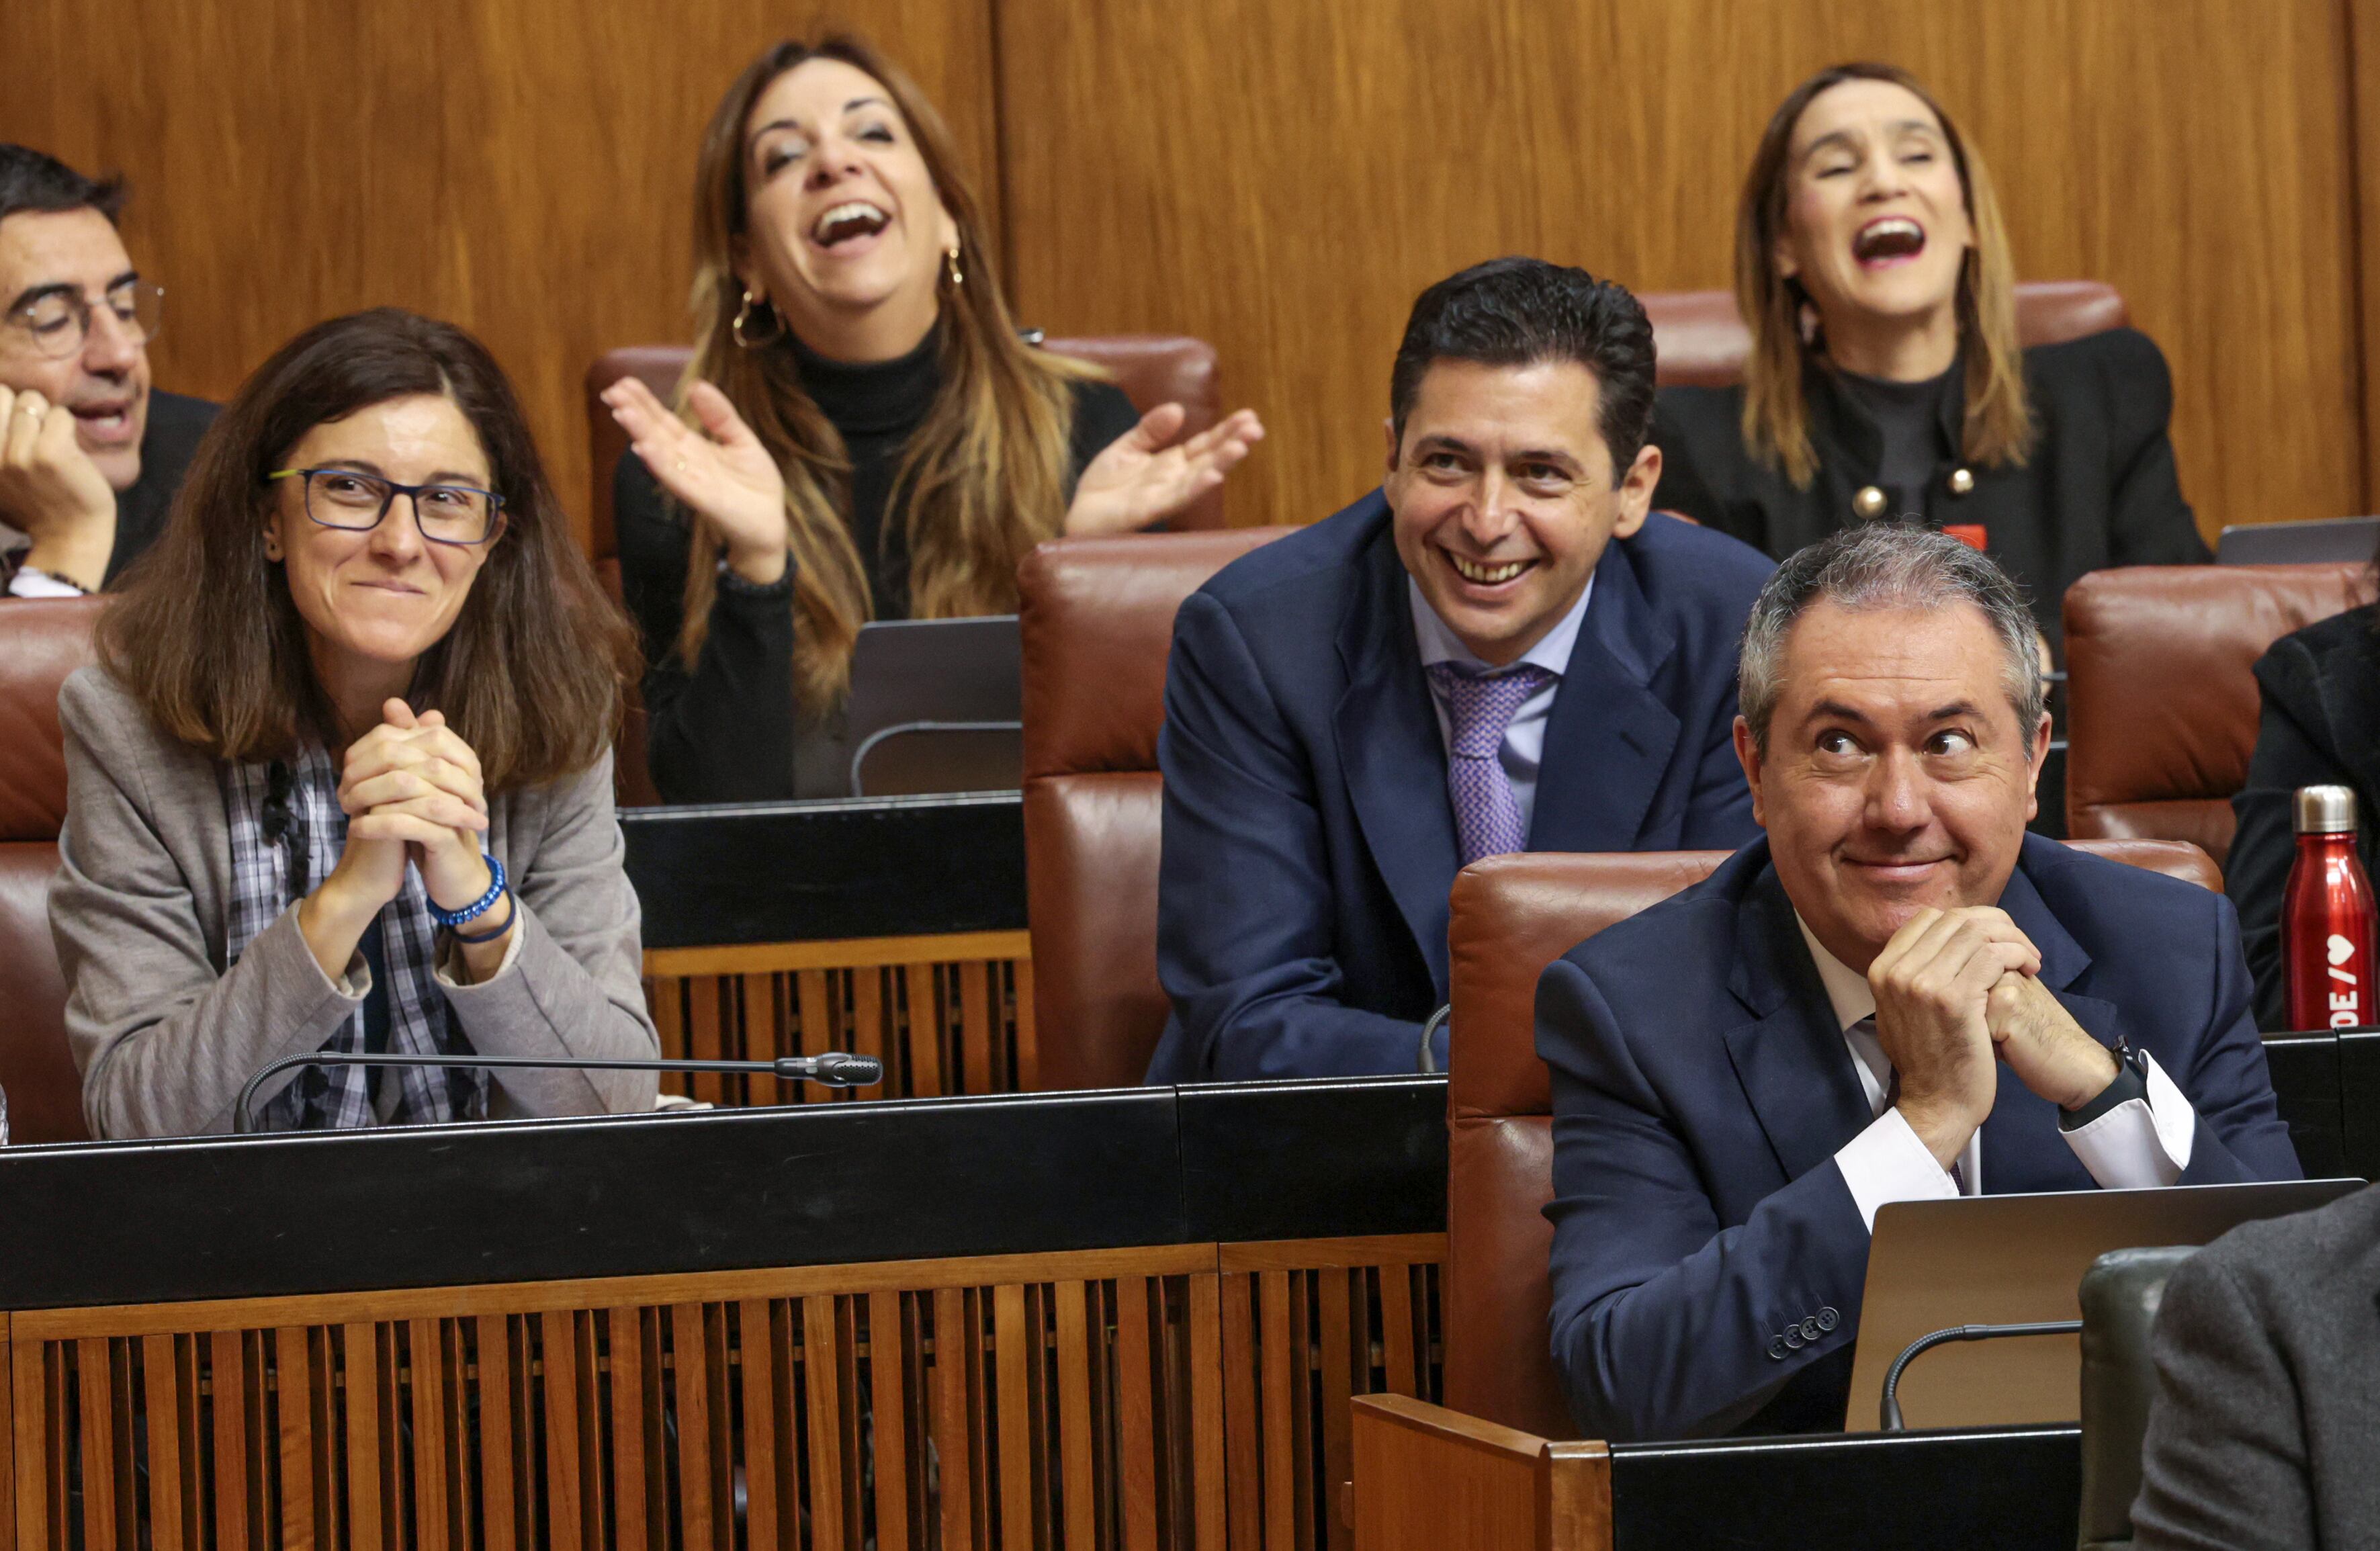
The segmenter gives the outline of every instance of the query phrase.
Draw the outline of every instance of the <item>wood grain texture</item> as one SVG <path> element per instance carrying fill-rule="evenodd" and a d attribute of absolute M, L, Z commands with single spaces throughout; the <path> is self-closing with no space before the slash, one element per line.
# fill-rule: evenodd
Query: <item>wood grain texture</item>
<path fill-rule="evenodd" d="M 0 139 L 38 145 L 85 169 L 122 169 L 135 189 L 125 229 L 135 261 L 167 286 L 167 326 L 153 353 L 160 386 L 220 398 L 287 337 L 320 318 L 388 303 L 443 316 L 480 334 L 515 379 L 564 502 L 584 522 L 588 456 L 581 376 L 595 356 L 619 344 L 687 340 L 692 174 L 698 136 L 715 103 L 745 62 L 779 38 L 853 17 L 917 79 L 951 124 L 990 210 L 998 211 L 990 12 L 984 0 L 880 0 L 860 12 L 815 1 L 723 0 L 691 7 L 581 6 L 543 0 L 492 6 L 446 0 L 396 7 L 156 0 L 133 25 L 100 0 L 17 0 L 8 8 L 12 54 L 43 62 L 0 95 Z"/>
<path fill-rule="evenodd" d="M 665 1058 L 768 1060 L 842 1049 L 882 1058 L 885 1079 L 873 1088 L 840 1090 L 759 1075 L 665 1072 L 662 1089 L 708 1103 L 738 1106 L 939 1096 L 951 1092 L 1015 1091 L 1030 1064 L 1035 1037 L 1026 934 L 1020 931 L 662 950 L 645 954 L 645 986 Z"/>
<path fill-rule="evenodd" d="M 1234 479 L 1234 523 L 1309 522 L 1378 482 L 1390 357 L 1416 292 L 1463 264 L 1512 250 L 1578 263 L 1648 292 L 1728 285 L 1735 190 L 1767 114 L 1796 79 L 1840 57 L 1889 58 L 1926 79 L 1990 159 L 2024 277 L 2107 279 L 2173 362 L 2182 481 L 2209 536 L 2227 522 L 2338 515 L 2366 509 L 2350 91 L 2342 0 L 1946 0 L 1928 6 L 1825 0 L 1602 0 L 1571 7 L 1392 0 L 1366 6 L 1219 0 L 1192 13 L 1157 0 L 1113 0 L 1089 13 L 1062 0 L 1004 0 L 999 10 L 1011 272 L 1023 315 L 1074 333 L 1148 329 L 1198 334 L 1219 347 L 1231 397 L 1259 408 L 1271 438 Z"/>
<path fill-rule="evenodd" d="M 1 1331 L 12 1367 L 17 1546 L 199 1545 L 211 1502 L 217 1543 L 392 1546 L 580 1545 L 841 1548 L 1083 1546 L 1101 1551 L 1344 1545 L 1346 1525 L 1321 1513 L 1351 1470 L 1350 1398 L 1381 1387 L 1382 1348 L 1411 1341 L 1431 1310 L 1392 1305 L 1378 1290 L 1427 1270 L 1437 1235 L 1306 1242 L 1307 1265 L 1291 1265 L 1290 1246 L 1191 1243 L 1066 1253 L 47 1311 L 9 1316 Z"/>

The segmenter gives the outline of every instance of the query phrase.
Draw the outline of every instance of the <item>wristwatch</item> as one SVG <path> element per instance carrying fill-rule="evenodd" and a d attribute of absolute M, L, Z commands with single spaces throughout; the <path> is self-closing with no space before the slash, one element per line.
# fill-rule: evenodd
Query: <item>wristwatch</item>
<path fill-rule="evenodd" d="M 2058 1124 L 2063 1133 L 2082 1129 L 2126 1102 L 2147 1098 L 2147 1069 L 2145 1053 L 2132 1048 L 2119 1036 L 2111 1052 L 2118 1058 L 2119 1073 L 2100 1094 L 2075 1110 L 2060 1110 Z"/>

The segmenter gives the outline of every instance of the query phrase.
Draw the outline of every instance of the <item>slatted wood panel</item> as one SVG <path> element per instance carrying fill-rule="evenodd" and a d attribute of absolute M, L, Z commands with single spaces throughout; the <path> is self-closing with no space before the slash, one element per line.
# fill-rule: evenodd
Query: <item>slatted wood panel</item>
<path fill-rule="evenodd" d="M 834 1049 L 880 1056 L 887 1073 L 880 1087 L 843 1091 L 736 1075 L 664 1074 L 663 1090 L 722 1105 L 795 1103 L 845 1097 L 882 1098 L 1019 1091 L 1033 1056 L 1033 998 L 1029 938 L 1020 931 L 652 951 L 645 954 L 646 988 L 665 1057 L 768 1060 Z"/>
<path fill-rule="evenodd" d="M 1446 1241 L 1442 1234 L 1226 1244 L 1220 1248 L 1226 1461 L 1231 1544 L 1286 1551 L 1346 1547 L 1352 1539 L 1339 1510 L 1339 1489 L 1352 1477 L 1351 1396 L 1390 1392 L 1434 1401 L 1442 1393 L 1438 1297 Z"/>
<path fill-rule="evenodd" d="M 1443 1236 L 1239 1246 L 1184 1245 L 1133 1250 L 17 1314 L 10 1320 L 13 1511 L 0 1525 L 23 1548 L 347 1546 L 431 1550 L 538 1546 L 914 1551 L 1063 1546 L 1123 1551 L 1344 1543 L 1330 1505 L 1349 1470 L 1347 1396 L 1383 1390 L 1435 1397 L 1435 1259 Z"/>

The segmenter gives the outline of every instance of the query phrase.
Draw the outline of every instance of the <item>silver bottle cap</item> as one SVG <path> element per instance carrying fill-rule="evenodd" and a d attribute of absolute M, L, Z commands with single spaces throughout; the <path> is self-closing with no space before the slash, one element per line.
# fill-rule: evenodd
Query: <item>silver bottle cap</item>
<path fill-rule="evenodd" d="M 2296 833 L 2353 833 L 2357 828 L 2356 802 L 2353 789 L 2341 785 L 2316 785 L 2298 789 L 2294 800 L 2294 826 Z"/>

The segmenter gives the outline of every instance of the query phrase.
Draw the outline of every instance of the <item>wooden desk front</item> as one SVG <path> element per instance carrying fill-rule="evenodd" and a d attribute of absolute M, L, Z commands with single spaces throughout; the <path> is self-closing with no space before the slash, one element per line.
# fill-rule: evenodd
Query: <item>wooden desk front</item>
<path fill-rule="evenodd" d="M 1351 1394 L 1435 1394 L 1435 1277 L 1443 1250 L 1442 1084 L 1394 1080 L 774 1109 L 359 1134 L 11 1150 L 0 1156 L 0 1218 L 24 1253 L 0 1265 L 9 1364 L 0 1538 L 23 1547 L 234 1545 L 842 1547 L 1310 1545 L 1344 1540 L 1326 1487 L 1352 1471 Z"/>

